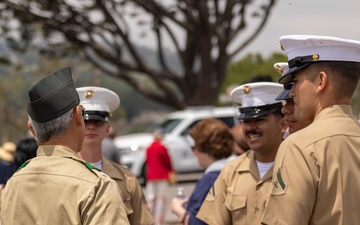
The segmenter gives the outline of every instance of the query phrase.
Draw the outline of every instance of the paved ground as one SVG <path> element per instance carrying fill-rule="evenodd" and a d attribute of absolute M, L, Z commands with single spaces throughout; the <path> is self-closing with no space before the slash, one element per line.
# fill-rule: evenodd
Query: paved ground
<path fill-rule="evenodd" d="M 196 180 L 201 177 L 202 173 L 198 173 L 196 174 L 190 174 L 178 176 L 179 180 L 181 181 L 185 181 L 192 180 L 191 182 L 181 183 L 181 182 L 176 185 L 172 186 L 169 187 L 169 190 L 167 194 L 168 204 L 166 208 L 165 215 L 165 223 L 161 224 L 162 225 L 174 225 L 178 224 L 177 221 L 178 220 L 177 216 L 172 213 L 169 205 L 172 198 L 176 195 L 177 189 L 180 186 L 184 188 L 184 192 L 188 198 L 191 194 L 195 186 Z"/>
<path fill-rule="evenodd" d="M 184 188 L 184 191 L 187 197 L 189 197 L 194 189 L 195 183 L 182 183 L 175 186 L 171 186 L 169 192 L 167 196 L 168 198 L 168 207 L 166 207 L 165 220 L 167 224 L 176 224 L 176 223 L 178 219 L 176 215 L 172 213 L 170 208 L 169 204 L 172 198 L 176 195 L 177 187 L 181 186 L 182 187 Z"/>

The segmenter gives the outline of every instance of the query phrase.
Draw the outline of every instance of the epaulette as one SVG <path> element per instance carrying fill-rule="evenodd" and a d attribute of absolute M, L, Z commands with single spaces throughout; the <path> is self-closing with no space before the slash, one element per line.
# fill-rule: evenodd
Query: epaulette
<path fill-rule="evenodd" d="M 18 170 L 20 170 L 28 165 L 28 163 L 32 160 L 28 160 L 26 161 L 20 166 Z"/>
<path fill-rule="evenodd" d="M 85 165 L 87 169 L 88 168 L 90 171 L 95 172 L 92 170 L 96 170 L 100 172 L 101 172 L 101 170 L 90 163 L 86 161 L 79 158 L 71 157 L 67 157 L 70 158 L 81 163 Z"/>
<path fill-rule="evenodd" d="M 90 170 L 94 169 L 101 172 L 101 170 L 90 163 L 86 161 L 82 162 L 84 163 L 86 167 Z"/>

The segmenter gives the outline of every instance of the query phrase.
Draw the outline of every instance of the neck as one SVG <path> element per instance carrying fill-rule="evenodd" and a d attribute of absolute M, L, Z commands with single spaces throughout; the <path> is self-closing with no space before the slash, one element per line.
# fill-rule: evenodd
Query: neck
<path fill-rule="evenodd" d="M 267 163 L 265 162 L 270 162 L 274 161 L 276 153 L 274 154 L 270 153 L 266 154 L 260 154 L 256 152 L 255 153 L 255 159 L 260 162 Z"/>
<path fill-rule="evenodd" d="M 101 144 L 99 145 L 91 145 L 83 144 L 82 148 L 80 152 L 78 152 L 79 157 L 86 161 L 91 162 L 97 162 L 101 160 L 102 159 L 102 155 Z"/>
<path fill-rule="evenodd" d="M 215 159 L 209 156 L 210 157 L 207 157 L 204 164 L 205 164 L 204 167 L 204 169 L 207 169 L 210 165 L 216 161 Z"/>
<path fill-rule="evenodd" d="M 66 134 L 52 138 L 52 139 L 46 142 L 38 142 L 38 144 L 39 146 L 44 145 L 59 145 L 64 146 L 72 150 L 76 153 L 80 151 L 81 147 L 81 146 L 78 142 L 80 141 L 76 138 L 73 137 L 75 136 L 68 134 L 70 133 L 66 133 Z"/>
<path fill-rule="evenodd" d="M 271 162 L 275 160 L 275 157 L 277 153 L 279 147 L 282 141 L 282 137 L 280 141 L 270 147 L 269 145 L 269 149 L 256 150 L 256 152 L 254 149 L 254 154 L 255 158 L 257 161 L 266 163 L 267 162 Z"/>

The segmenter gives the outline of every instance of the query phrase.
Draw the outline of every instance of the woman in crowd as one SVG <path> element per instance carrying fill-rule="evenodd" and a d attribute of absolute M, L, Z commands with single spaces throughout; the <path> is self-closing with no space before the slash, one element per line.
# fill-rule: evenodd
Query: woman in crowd
<path fill-rule="evenodd" d="M 192 225 L 205 224 L 205 223 L 195 217 L 202 203 L 226 162 L 228 162 L 228 157 L 233 154 L 234 140 L 232 134 L 228 126 L 220 120 L 214 119 L 205 119 L 196 124 L 190 131 L 189 133 L 193 141 L 193 151 L 198 160 L 200 166 L 205 169 L 204 175 L 201 178 L 197 183 L 194 190 L 189 199 L 185 198 L 186 199 L 173 198 L 171 204 L 171 211 L 179 217 L 179 222 Z"/>

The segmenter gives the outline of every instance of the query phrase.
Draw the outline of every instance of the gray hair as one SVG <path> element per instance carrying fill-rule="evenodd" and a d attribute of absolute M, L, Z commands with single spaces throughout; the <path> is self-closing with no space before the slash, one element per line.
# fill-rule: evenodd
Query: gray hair
<path fill-rule="evenodd" d="M 73 108 L 65 113 L 58 117 L 44 123 L 40 123 L 33 121 L 29 115 L 29 120 L 33 128 L 35 133 L 35 137 L 38 142 L 46 142 L 55 137 L 63 134 L 70 128 L 72 119 L 73 117 Z"/>

